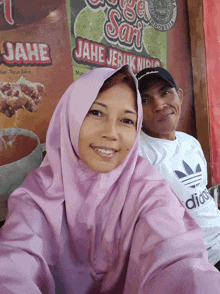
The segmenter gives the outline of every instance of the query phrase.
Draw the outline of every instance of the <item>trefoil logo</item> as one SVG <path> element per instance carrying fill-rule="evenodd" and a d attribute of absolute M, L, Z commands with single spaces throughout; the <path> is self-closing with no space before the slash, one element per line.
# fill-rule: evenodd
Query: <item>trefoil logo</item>
<path fill-rule="evenodd" d="M 183 160 L 183 164 L 186 174 L 180 171 L 176 170 L 174 172 L 177 176 L 183 185 L 184 185 L 190 188 L 194 188 L 198 186 L 199 186 L 200 183 L 202 179 L 202 172 L 200 164 L 197 164 L 195 171 L 195 173 L 188 164 Z"/>

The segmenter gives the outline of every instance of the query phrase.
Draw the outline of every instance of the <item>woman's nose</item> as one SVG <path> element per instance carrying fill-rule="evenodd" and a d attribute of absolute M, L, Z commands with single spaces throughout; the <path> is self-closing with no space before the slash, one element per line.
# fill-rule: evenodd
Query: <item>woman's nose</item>
<path fill-rule="evenodd" d="M 110 140 L 117 140 L 118 136 L 117 128 L 116 123 L 111 120 L 106 120 L 104 126 L 102 133 L 102 136 Z"/>

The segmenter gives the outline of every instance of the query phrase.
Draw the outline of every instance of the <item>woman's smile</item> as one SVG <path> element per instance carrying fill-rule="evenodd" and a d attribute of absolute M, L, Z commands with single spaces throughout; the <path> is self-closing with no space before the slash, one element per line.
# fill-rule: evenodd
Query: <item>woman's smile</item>
<path fill-rule="evenodd" d="M 103 147 L 101 146 L 102 147 L 95 146 L 91 146 L 94 151 L 100 156 L 106 158 L 111 158 L 117 153 L 115 152 L 119 152 L 119 150 L 112 148 Z"/>

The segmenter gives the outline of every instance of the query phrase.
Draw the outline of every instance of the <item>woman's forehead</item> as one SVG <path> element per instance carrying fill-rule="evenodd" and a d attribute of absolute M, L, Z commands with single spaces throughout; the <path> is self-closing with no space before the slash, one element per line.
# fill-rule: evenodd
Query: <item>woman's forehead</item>
<path fill-rule="evenodd" d="M 137 97 L 136 93 L 134 93 L 133 89 L 129 87 L 126 83 L 120 83 L 114 85 L 110 88 L 99 93 L 94 103 L 99 104 L 105 104 L 105 108 L 107 104 L 111 105 L 115 105 L 115 107 L 120 106 L 124 105 L 123 104 L 132 106 L 136 111 L 137 109 Z"/>

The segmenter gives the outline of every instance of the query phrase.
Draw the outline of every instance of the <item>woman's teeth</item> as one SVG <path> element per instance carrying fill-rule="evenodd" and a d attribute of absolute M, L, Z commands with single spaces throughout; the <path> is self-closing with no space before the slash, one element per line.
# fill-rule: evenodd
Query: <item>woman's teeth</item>
<path fill-rule="evenodd" d="M 93 148 L 96 150 L 104 154 L 109 154 L 107 155 L 112 154 L 115 152 L 111 150 L 107 150 L 98 148 Z"/>

